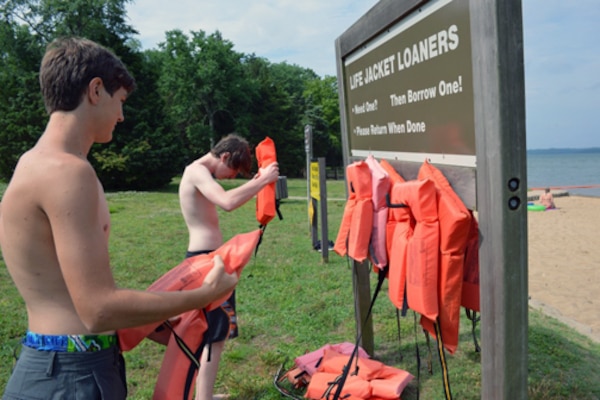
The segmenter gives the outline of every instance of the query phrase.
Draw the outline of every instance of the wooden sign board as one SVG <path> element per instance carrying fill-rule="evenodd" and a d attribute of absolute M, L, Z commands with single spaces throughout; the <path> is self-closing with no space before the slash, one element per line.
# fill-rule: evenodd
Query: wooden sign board
<path fill-rule="evenodd" d="M 387 159 L 406 180 L 415 179 L 420 166 L 426 159 L 439 168 L 467 207 L 477 211 L 480 229 L 480 275 L 482 318 L 482 399 L 526 399 L 527 392 L 527 200 L 522 16 L 520 0 L 381 0 L 335 40 L 344 161 L 346 165 L 372 154 L 378 159 Z M 360 325 L 369 296 L 369 269 L 354 263 L 355 302 L 358 329 L 362 331 L 364 348 L 372 347 L 372 326 Z"/>

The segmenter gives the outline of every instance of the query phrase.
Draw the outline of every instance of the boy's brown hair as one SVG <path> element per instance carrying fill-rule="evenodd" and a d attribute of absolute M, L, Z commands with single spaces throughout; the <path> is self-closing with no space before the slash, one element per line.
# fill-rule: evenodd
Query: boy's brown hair
<path fill-rule="evenodd" d="M 86 92 L 89 82 L 96 77 L 101 78 L 106 91 L 112 96 L 121 86 L 129 93 L 135 89 L 135 81 L 119 58 L 106 48 L 90 40 L 76 37 L 57 38 L 48 45 L 40 67 L 39 81 L 46 109 L 49 115 L 56 111 L 71 111 L 77 108 Z"/>
<path fill-rule="evenodd" d="M 224 153 L 230 153 L 230 156 L 228 160 L 228 167 L 237 170 L 241 175 L 245 176 L 249 175 L 252 165 L 252 158 L 249 144 L 246 140 L 237 134 L 231 133 L 222 138 L 213 148 L 210 153 L 219 158 Z"/>

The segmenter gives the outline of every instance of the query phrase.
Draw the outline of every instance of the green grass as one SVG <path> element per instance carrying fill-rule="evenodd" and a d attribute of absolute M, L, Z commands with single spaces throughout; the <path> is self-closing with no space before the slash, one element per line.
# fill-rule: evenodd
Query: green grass
<path fill-rule="evenodd" d="M 268 226 L 258 253 L 245 268 L 237 289 L 240 337 L 227 343 L 219 372 L 217 393 L 230 393 L 233 399 L 281 399 L 280 394 L 273 387 L 273 376 L 284 361 L 291 367 L 294 358 L 329 343 L 353 342 L 355 329 L 351 274 L 348 261 L 330 252 L 328 263 L 323 262 L 321 254 L 312 249 L 306 199 L 306 180 L 287 180 L 289 197 L 281 203 L 282 220 L 275 219 Z M 119 285 L 143 289 L 183 259 L 187 242 L 187 231 L 179 210 L 176 180 L 170 187 L 158 192 L 121 192 L 107 194 L 112 220 L 110 248 L 114 273 Z M 529 309 L 529 399 L 600 399 L 600 346 L 565 325 L 534 310 Z M 412 312 L 400 320 L 400 334 L 397 329 L 395 309 L 387 298 L 385 286 L 374 308 L 375 358 L 416 374 L 415 341 L 422 357 L 419 392 L 421 399 L 444 399 L 439 362 L 432 342 L 430 354 L 422 332 L 416 335 Z M 0 262 L 0 393 L 4 388 L 14 361 L 13 353 L 26 329 L 26 317 L 23 303 L 1 261 Z M 474 351 L 469 322 L 464 318 L 459 347 L 455 355 L 447 355 L 452 392 L 455 399 L 480 399 L 480 355 Z M 126 354 L 130 399 L 150 399 L 164 349 L 155 343 L 145 342 Z M 238 210 L 220 215 L 225 238 L 258 228 L 254 216 L 254 200 Z M 345 202 L 331 200 L 328 205 L 328 237 L 335 240 Z M 328 197 L 332 199 L 345 197 L 344 181 L 329 181 L 327 185 Z M 405 389 L 402 399 L 417 399 L 416 379 Z M 233 187 L 243 181 L 232 180 L 224 183 L 226 187 Z M 433 374 L 429 374 L 427 367 L 431 355 Z M 6 186 L 0 183 L 0 194 Z"/>

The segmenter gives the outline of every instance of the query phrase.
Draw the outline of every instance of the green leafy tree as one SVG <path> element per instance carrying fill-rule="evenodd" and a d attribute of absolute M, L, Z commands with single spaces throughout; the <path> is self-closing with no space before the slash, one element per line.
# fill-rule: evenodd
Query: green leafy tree
<path fill-rule="evenodd" d="M 138 87 L 125 104 L 125 121 L 117 126 L 111 143 L 93 146 L 90 159 L 106 189 L 151 189 L 160 187 L 182 172 L 183 165 L 205 152 L 225 134 L 236 131 L 255 145 L 267 135 L 275 139 L 282 174 L 294 177 L 302 175 L 305 166 L 304 139 L 304 124 L 313 124 L 316 156 L 326 156 L 329 165 L 341 164 L 336 82 L 333 77 L 320 78 L 310 69 L 284 63 L 271 64 L 267 59 L 235 52 L 233 43 L 224 39 L 220 33 L 190 32 L 189 37 L 178 30 L 169 31 L 158 49 L 141 52 L 139 42 L 134 39 L 135 30 L 126 23 L 125 5 L 131 0 L 4 0 L 0 6 L 0 179 L 9 179 L 20 154 L 33 145 L 44 128 L 47 118 L 39 93 L 37 80 L 39 64 L 46 44 L 56 36 L 71 35 L 86 37 L 110 48 L 123 60 L 136 79 Z"/>
<path fill-rule="evenodd" d="M 301 98 L 302 79 L 298 79 L 298 72 L 305 73 L 297 67 L 291 67 L 272 64 L 265 59 L 252 56 L 247 56 L 245 62 L 248 78 L 252 81 L 254 88 L 254 98 L 251 103 L 248 114 L 251 118 L 248 127 L 248 135 L 250 142 L 256 144 L 268 136 L 274 140 L 276 146 L 281 175 L 291 176 L 297 176 L 301 173 L 304 162 L 303 143 L 301 120 L 303 109 Z"/>
<path fill-rule="evenodd" d="M 247 119 L 245 115 L 251 96 L 252 87 L 246 78 L 242 62 L 243 55 L 233 50 L 233 43 L 224 39 L 218 31 L 209 35 L 202 31 L 192 32 L 190 38 L 179 30 L 166 32 L 166 41 L 159 45 L 161 51 L 160 60 L 161 64 L 158 89 L 165 106 L 166 117 L 171 128 L 178 136 L 186 151 L 187 161 L 207 152 L 223 135 L 237 130 L 241 134 L 245 133 L 243 121 Z"/>
<path fill-rule="evenodd" d="M 11 176 L 19 156 L 30 147 L 37 140 L 46 121 L 44 106 L 39 94 L 38 71 L 39 60 L 43 51 L 43 44 L 36 38 L 30 35 L 27 29 L 17 24 L 6 14 L 0 24 L 0 179 L 8 180 Z"/>
<path fill-rule="evenodd" d="M 321 79 L 315 79 L 311 80 L 306 83 L 306 88 L 303 94 L 306 104 L 306 122 L 313 126 L 313 142 L 318 144 L 318 146 L 313 146 L 313 157 L 325 157 L 327 166 L 339 166 L 343 165 L 340 119 L 337 78 L 333 76 L 327 76 Z"/>
<path fill-rule="evenodd" d="M 108 189 L 148 189 L 162 186 L 181 170 L 179 163 L 174 161 L 181 158 L 180 145 L 169 136 L 169 131 L 164 128 L 162 115 L 162 102 L 155 97 L 158 64 L 152 62 L 153 58 L 137 51 L 138 46 L 131 36 L 137 32 L 126 23 L 125 4 L 130 0 L 7 0 L 1 4 L 2 16 L 0 61 L 2 68 L 0 80 L 3 89 L 0 96 L 0 143 L 7 143 L 0 147 L 0 173 L 6 180 L 12 173 L 16 160 L 21 153 L 32 146 L 43 129 L 47 119 L 39 94 L 37 79 L 39 64 L 46 44 L 56 37 L 73 35 L 89 38 L 113 50 L 125 63 L 138 82 L 138 89 L 125 106 L 125 122 L 116 127 L 113 141 L 109 144 L 93 146 L 89 159 L 94 165 L 101 180 Z"/>

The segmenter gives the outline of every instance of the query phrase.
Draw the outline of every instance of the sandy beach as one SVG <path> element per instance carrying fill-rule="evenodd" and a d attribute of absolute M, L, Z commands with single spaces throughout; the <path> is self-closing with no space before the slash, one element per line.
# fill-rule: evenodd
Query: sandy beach
<path fill-rule="evenodd" d="M 573 327 L 600 343 L 600 198 L 577 196 L 561 196 L 554 199 L 557 209 L 538 212 L 528 211 L 528 229 L 529 287 L 530 305 Z"/>

